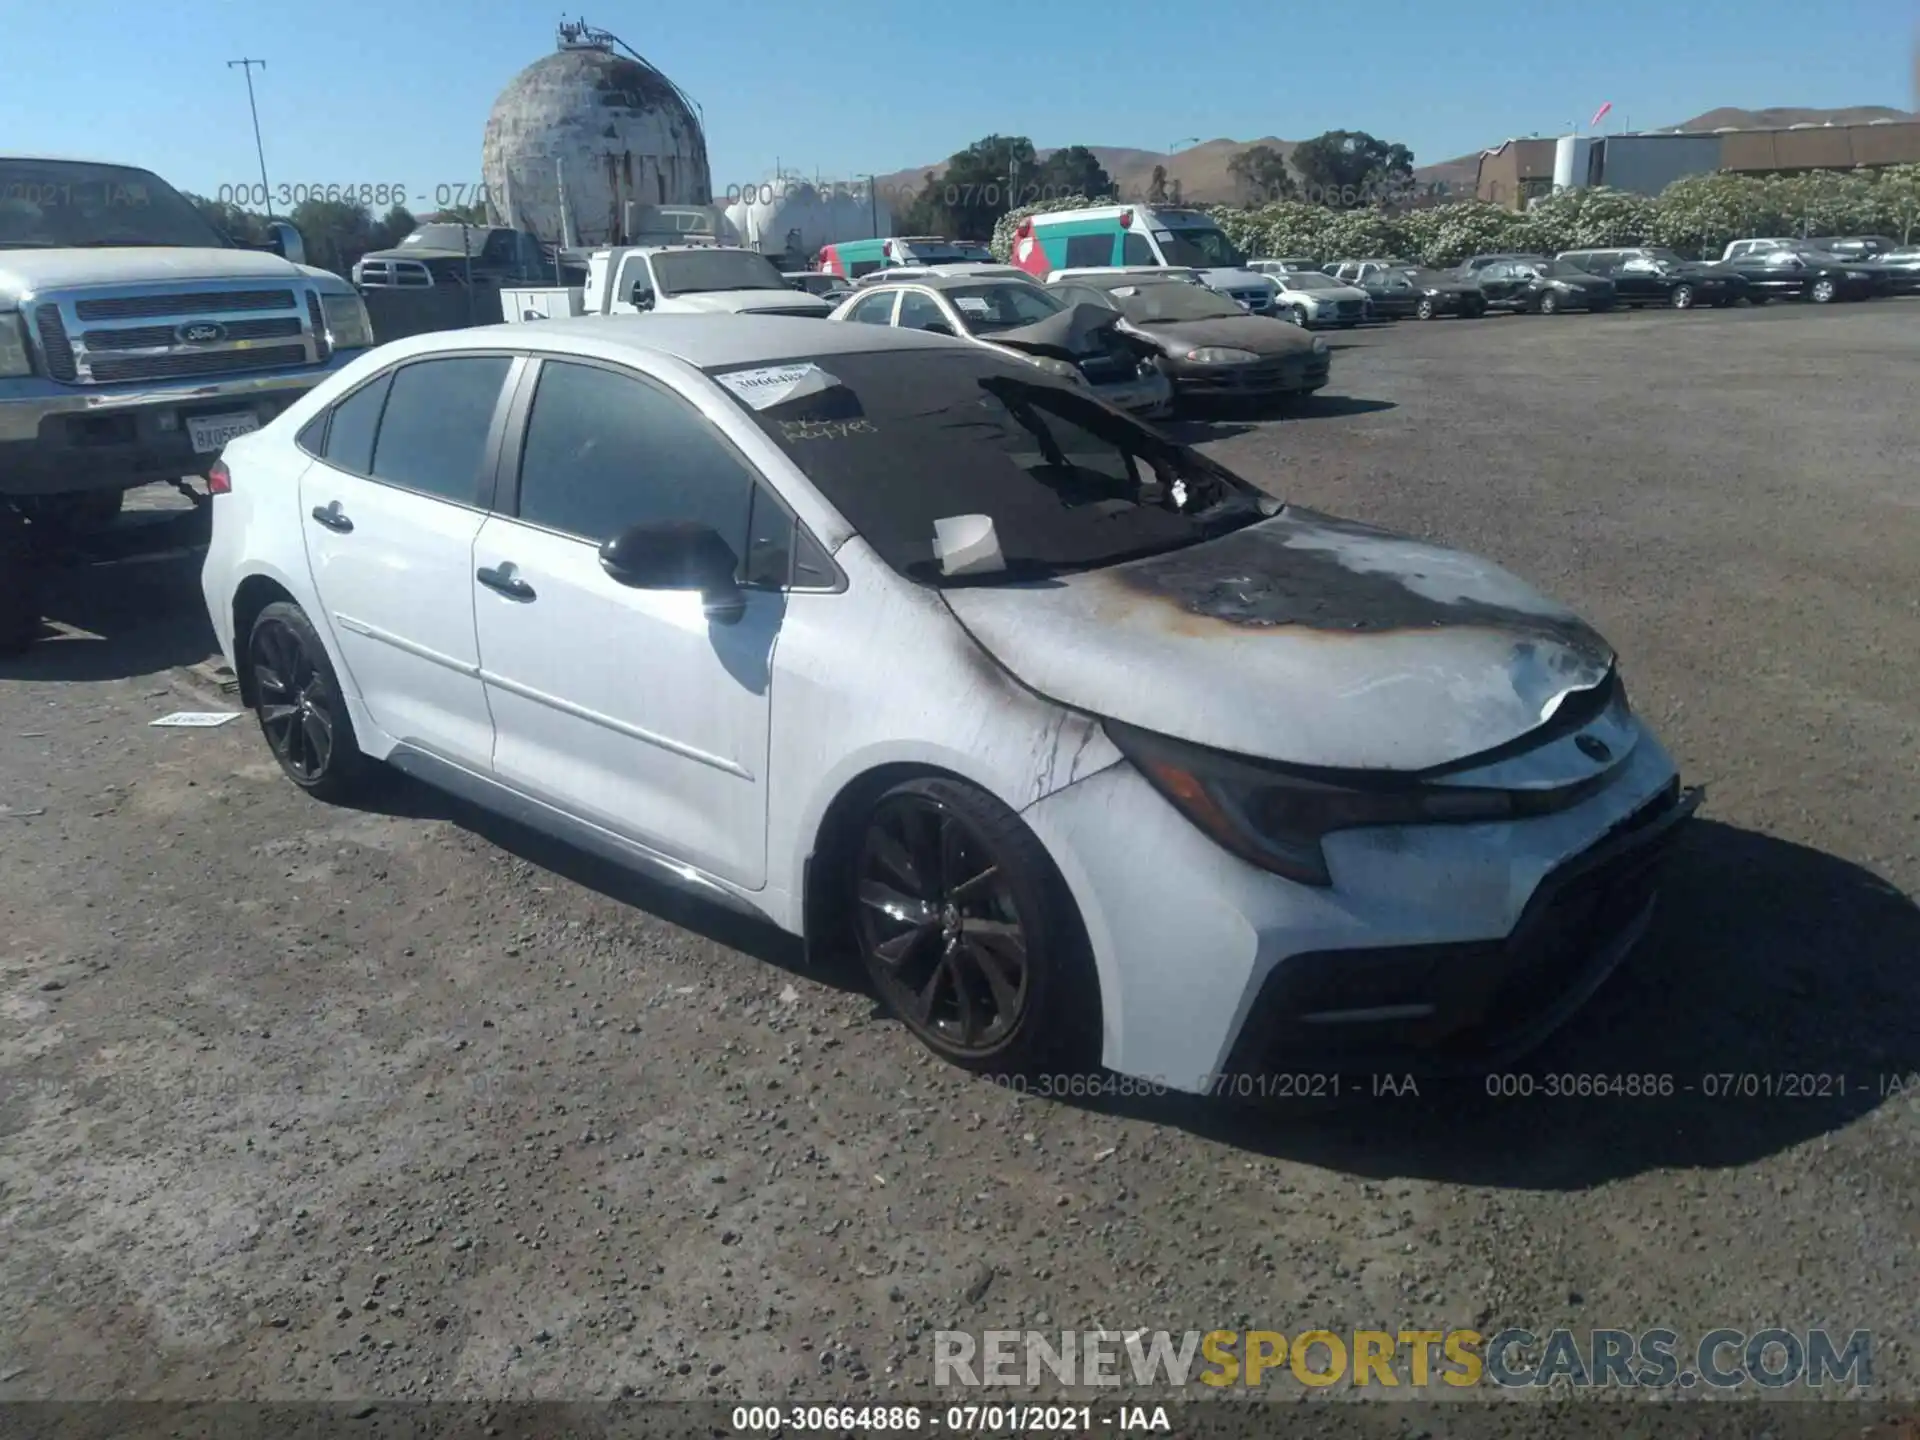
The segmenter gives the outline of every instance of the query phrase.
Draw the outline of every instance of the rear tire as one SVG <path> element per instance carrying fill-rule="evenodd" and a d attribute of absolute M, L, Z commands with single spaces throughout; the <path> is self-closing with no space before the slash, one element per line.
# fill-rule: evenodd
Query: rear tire
<path fill-rule="evenodd" d="M 322 641 L 299 605 L 282 601 L 267 605 L 256 618 L 246 642 L 248 675 L 256 716 L 272 753 L 289 781 L 320 800 L 339 803 L 366 791 L 377 774 L 377 764 L 361 753 L 339 683 Z"/>
<path fill-rule="evenodd" d="M 1539 314 L 1549 316 L 1557 314 L 1561 308 L 1557 295 L 1549 291 L 1540 296 L 1536 307 Z"/>
<path fill-rule="evenodd" d="M 881 1002 L 932 1052 L 963 1068 L 990 1074 L 1085 1074 L 1097 1067 L 1101 1016 L 1098 975 L 1072 897 L 1044 848 L 1019 816 L 992 795 L 964 781 L 930 776 L 900 782 L 877 797 L 852 847 L 844 879 L 862 962 Z"/>
<path fill-rule="evenodd" d="M 1437 313 L 1437 308 L 1434 301 L 1429 297 L 1423 297 L 1417 304 L 1414 313 L 1418 319 L 1425 321 L 1434 319 Z"/>
<path fill-rule="evenodd" d="M 1814 303 L 1821 304 L 1831 303 L 1837 296 L 1837 287 L 1832 280 L 1822 279 L 1814 282 L 1809 291 L 1809 297 Z"/>

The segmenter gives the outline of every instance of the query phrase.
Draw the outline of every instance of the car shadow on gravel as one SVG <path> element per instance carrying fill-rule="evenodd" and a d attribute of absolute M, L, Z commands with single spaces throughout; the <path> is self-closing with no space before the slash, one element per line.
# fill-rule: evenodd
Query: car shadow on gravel
<path fill-rule="evenodd" d="M 64 547 L 43 575 L 40 588 L 41 634 L 23 653 L 0 660 L 0 678 L 46 682 L 102 681 L 154 674 L 200 663 L 217 653 L 217 643 L 207 616 L 199 581 L 206 531 L 201 517 L 190 514 L 153 523 L 129 523 L 131 516 L 103 534 Z"/>
<path fill-rule="evenodd" d="M 1920 907 L 1870 871 L 1823 852 L 1725 824 L 1698 819 L 1674 850 L 1654 925 L 1632 957 L 1591 1002 L 1538 1051 L 1494 1076 L 1439 1082 L 1359 1075 L 1342 1077 L 1339 1100 L 1235 1102 L 1169 1095 L 1110 1107 L 1253 1152 L 1373 1178 L 1417 1178 L 1492 1187 L 1577 1191 L 1654 1169 L 1739 1167 L 1848 1126 L 1899 1093 L 1920 1088 Z M 1558 1099 L 1547 1092 L 1580 1077 L 1653 1077 L 1651 1099 L 1619 1094 Z"/>
<path fill-rule="evenodd" d="M 536 829 L 396 772 L 374 795 L 356 799 L 355 809 L 399 818 L 443 821 L 457 826 L 506 853 L 579 886 L 798 976 L 848 991 L 866 991 L 857 964 L 829 959 L 809 962 L 802 940 L 763 920 L 692 895 Z"/>

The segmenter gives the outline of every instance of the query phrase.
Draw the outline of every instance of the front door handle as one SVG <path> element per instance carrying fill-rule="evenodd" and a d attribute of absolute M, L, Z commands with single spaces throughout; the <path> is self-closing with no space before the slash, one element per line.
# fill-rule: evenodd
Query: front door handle
<path fill-rule="evenodd" d="M 324 507 L 316 506 L 311 513 L 314 520 L 329 529 L 339 533 L 351 532 L 354 527 L 352 522 L 342 511 L 337 500 Z"/>
<path fill-rule="evenodd" d="M 533 586 L 511 574 L 512 567 L 509 563 L 498 567 L 481 567 L 476 572 L 476 580 L 487 587 L 516 600 L 531 601 L 537 597 Z"/>

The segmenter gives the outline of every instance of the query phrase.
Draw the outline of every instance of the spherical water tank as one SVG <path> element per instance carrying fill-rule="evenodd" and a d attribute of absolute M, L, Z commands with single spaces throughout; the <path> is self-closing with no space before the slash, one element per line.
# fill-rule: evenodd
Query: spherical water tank
<path fill-rule="evenodd" d="M 620 243 L 631 206 L 711 205 L 711 181 L 705 136 L 693 103 L 664 74 L 637 57 L 615 53 L 616 39 L 582 24 L 561 26 L 559 49 L 522 71 L 499 96 L 489 117 L 483 141 L 482 174 L 492 223 L 531 230 L 544 241 L 590 246 Z M 563 234 L 562 205 L 571 217 L 571 238 Z"/>
<path fill-rule="evenodd" d="M 789 177 L 775 177 L 756 186 L 742 186 L 725 215 L 741 245 L 792 263 L 809 263 L 821 247 L 847 241 L 891 235 L 889 207 L 871 203 L 864 184 L 835 183 L 819 186 Z"/>

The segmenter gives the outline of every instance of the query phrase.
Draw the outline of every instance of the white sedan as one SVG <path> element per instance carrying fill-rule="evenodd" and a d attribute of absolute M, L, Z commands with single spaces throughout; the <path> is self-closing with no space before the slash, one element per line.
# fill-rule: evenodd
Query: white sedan
<path fill-rule="evenodd" d="M 1272 1067 L 1486 1065 L 1531 1045 L 1578 1007 L 1643 933 L 1653 902 L 1656 859 L 1698 800 L 1627 700 L 1610 648 L 1580 619 L 1485 561 L 1289 506 L 1065 381 L 988 348 L 904 329 L 774 318 L 652 316 L 569 319 L 419 335 L 369 352 L 227 451 L 215 468 L 204 594 L 220 644 L 283 772 L 316 797 L 345 799 L 392 766 L 804 937 L 814 955 L 857 949 L 883 1002 L 942 1057 L 983 1070 L 1076 1075 L 1096 1066 L 1189 1092 Z"/>
<path fill-rule="evenodd" d="M 1367 291 L 1317 271 L 1279 273 L 1267 272 L 1266 277 L 1277 288 L 1272 314 L 1307 327 L 1336 326 L 1351 328 L 1372 317 Z"/>

